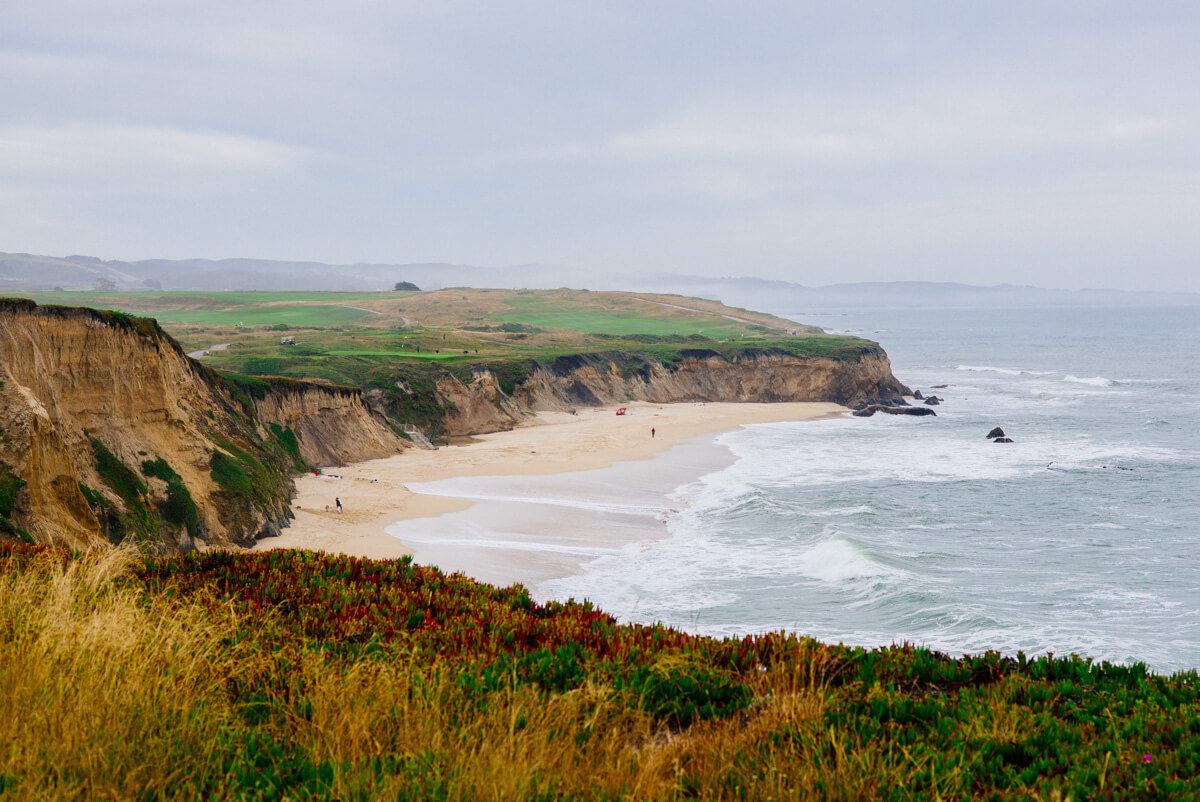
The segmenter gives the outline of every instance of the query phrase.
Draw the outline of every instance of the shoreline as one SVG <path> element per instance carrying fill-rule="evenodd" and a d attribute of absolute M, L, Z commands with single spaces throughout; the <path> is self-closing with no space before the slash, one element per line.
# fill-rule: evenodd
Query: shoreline
<path fill-rule="evenodd" d="M 625 416 L 616 416 L 614 408 L 587 408 L 574 415 L 563 412 L 540 413 L 523 426 L 509 431 L 475 436 L 468 444 L 443 446 L 435 451 L 411 449 L 400 455 L 329 470 L 321 478 L 308 474 L 296 478 L 296 496 L 291 503 L 296 519 L 280 536 L 258 541 L 253 550 L 300 549 L 332 552 L 377 559 L 394 559 L 413 554 L 414 548 L 386 531 L 393 525 L 465 511 L 477 502 L 449 495 L 433 495 L 411 491 L 407 485 L 470 477 L 546 476 L 607 468 L 617 463 L 644 461 L 706 435 L 714 435 L 758 423 L 811 420 L 834 417 L 849 411 L 843 406 L 825 402 L 660 404 L 632 402 Z M 334 511 L 335 497 L 343 501 L 344 513 Z M 466 572 L 474 576 L 466 559 Z"/>

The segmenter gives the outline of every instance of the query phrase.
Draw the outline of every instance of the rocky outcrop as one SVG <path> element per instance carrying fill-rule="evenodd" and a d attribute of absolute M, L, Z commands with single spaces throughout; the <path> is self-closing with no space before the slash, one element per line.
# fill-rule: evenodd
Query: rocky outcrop
<path fill-rule="evenodd" d="M 1001 427 L 997 426 L 990 430 L 986 436 L 987 439 L 992 439 L 1006 436 L 1004 431 Z"/>
<path fill-rule="evenodd" d="M 532 412 L 619 403 L 638 400 L 659 403 L 708 401 L 731 402 L 830 401 L 850 405 L 881 401 L 893 403 L 909 392 L 893 375 L 886 355 L 878 348 L 868 349 L 854 360 L 801 356 L 773 349 L 748 349 L 728 355 L 706 350 L 681 351 L 678 360 L 668 361 L 640 354 L 579 354 L 528 364 L 506 394 L 494 372 L 485 367 L 475 368 L 466 380 L 449 374 L 437 382 L 437 392 L 445 407 L 444 430 L 446 434 L 472 434 L 510 429 Z"/>
<path fill-rule="evenodd" d="M 342 465 L 396 454 L 405 448 L 405 441 L 391 430 L 386 422 L 376 417 L 366 405 L 358 389 L 290 379 L 264 378 L 270 390 L 255 400 L 256 411 L 263 422 L 294 433 L 302 460 L 308 466 Z"/>
<path fill-rule="evenodd" d="M 857 417 L 870 417 L 879 412 L 894 415 L 925 416 L 937 416 L 934 410 L 923 407 L 900 407 L 884 404 L 870 404 L 854 410 L 852 414 Z"/>

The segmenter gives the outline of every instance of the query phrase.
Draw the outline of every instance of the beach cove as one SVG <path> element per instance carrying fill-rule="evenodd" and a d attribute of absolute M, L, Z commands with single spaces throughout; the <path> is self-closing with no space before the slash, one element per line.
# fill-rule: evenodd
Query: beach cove
<path fill-rule="evenodd" d="M 296 518 L 280 536 L 259 541 L 254 550 L 306 549 L 390 560 L 408 555 L 494 583 L 535 582 L 568 574 L 581 563 L 647 533 L 645 528 L 612 526 L 623 510 L 606 509 L 605 526 L 580 532 L 576 521 L 562 522 L 563 509 L 542 523 L 529 514 L 531 505 L 519 505 L 512 524 L 535 531 L 518 532 L 551 549 L 518 542 L 509 549 L 472 548 L 470 543 L 437 532 L 469 521 L 480 498 L 473 490 L 454 496 L 447 480 L 472 480 L 472 486 L 509 477 L 529 477 L 532 481 L 560 485 L 581 471 L 603 478 L 604 470 L 619 470 L 633 497 L 632 506 L 651 507 L 656 499 L 659 510 L 670 510 L 666 494 L 676 486 L 731 463 L 734 455 L 709 439 L 747 425 L 834 417 L 849 411 L 840 405 L 820 402 L 643 404 L 628 403 L 626 415 L 617 416 L 614 408 L 585 408 L 576 413 L 542 412 L 517 429 L 478 436 L 434 450 L 411 449 L 402 454 L 297 477 L 293 508 Z M 478 506 L 492 529 L 499 528 L 494 515 L 512 513 L 492 501 Z M 343 512 L 336 512 L 336 498 L 342 500 Z M 657 510 L 631 509 L 630 514 Z M 442 487 L 425 489 L 432 482 Z"/>

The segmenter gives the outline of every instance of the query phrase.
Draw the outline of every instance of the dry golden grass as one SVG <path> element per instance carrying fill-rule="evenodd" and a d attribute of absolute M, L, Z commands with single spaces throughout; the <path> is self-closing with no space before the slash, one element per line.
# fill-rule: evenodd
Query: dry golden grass
<path fill-rule="evenodd" d="M 116 799 L 238 795 L 237 784 L 221 776 L 222 750 L 252 728 L 226 692 L 230 682 L 255 683 L 278 669 L 255 642 L 234 643 L 238 621 L 231 612 L 214 617 L 213 607 L 156 600 L 113 581 L 124 572 L 132 556 L 111 550 L 73 561 L 41 556 L 23 570 L 0 571 L 0 673 L 6 684 L 0 696 L 0 775 L 19 781 L 6 791 L 9 799 Z M 484 707 L 454 684 L 452 672 L 442 667 L 366 660 L 346 661 L 311 653 L 300 656 L 285 684 L 310 706 L 268 726 L 277 740 L 294 744 L 315 763 L 326 761 L 338 766 L 329 789 L 333 798 L 421 798 L 421 790 L 446 800 L 511 800 L 547 794 L 594 798 L 669 799 L 695 795 L 695 781 L 714 789 L 731 762 L 767 733 L 820 720 L 820 690 L 794 670 L 773 670 L 760 677 L 762 703 L 735 726 L 709 722 L 679 733 L 657 726 L 648 714 L 620 702 L 610 688 L 590 685 L 550 698 L 527 685 L 516 685 L 490 696 Z M 809 755 L 802 749 L 764 775 L 746 798 L 804 798 L 790 770 Z M 409 771 L 378 771 L 379 761 L 411 763 Z"/>
<path fill-rule="evenodd" d="M 211 620 L 211 612 L 146 600 L 143 594 L 114 586 L 112 579 L 123 572 L 131 556 L 123 551 L 107 551 L 66 563 L 54 558 L 40 558 L 28 570 L 0 572 L 0 675 L 5 679 L 0 699 L 0 774 L 23 780 L 7 793 L 13 799 L 128 798 L 177 785 L 181 775 L 194 770 L 234 714 L 223 693 L 223 678 L 237 675 L 256 660 L 252 654 L 223 646 L 220 640 L 232 629 L 230 620 Z"/>
<path fill-rule="evenodd" d="M 288 630 L 281 612 L 240 616 L 215 582 L 183 600 L 153 593 L 129 570 L 133 555 L 111 550 L 72 560 L 52 551 L 0 562 L 0 799 L 129 799 L 554 800 L 800 800 L 1085 798 L 1066 789 L 1093 789 L 1097 799 L 1191 798 L 1192 774 L 1150 777 L 1143 767 L 1175 758 L 1166 745 L 1143 746 L 1144 733 L 1160 733 L 1185 745 L 1196 711 L 1191 678 L 1128 684 L 1120 668 L 1100 699 L 1108 725 L 1073 726 L 1081 708 L 1067 706 L 1075 681 L 1014 674 L 951 691 L 933 685 L 902 687 L 847 676 L 847 654 L 806 640 L 781 641 L 758 671 L 743 672 L 751 704 L 680 728 L 653 716 L 637 697 L 608 685 L 599 671 L 572 690 L 555 693 L 512 674 L 481 690 L 472 684 L 472 654 L 417 660 L 403 639 L 374 654 L 362 641 L 280 639 Z M 1044 768 L 1016 762 L 1028 779 L 1010 772 L 1003 756 L 1022 757 L 1032 734 L 1047 744 Z M 695 659 L 679 651 L 658 657 L 676 663 Z M 1074 668 L 1076 664 L 1046 662 L 1038 670 Z"/>

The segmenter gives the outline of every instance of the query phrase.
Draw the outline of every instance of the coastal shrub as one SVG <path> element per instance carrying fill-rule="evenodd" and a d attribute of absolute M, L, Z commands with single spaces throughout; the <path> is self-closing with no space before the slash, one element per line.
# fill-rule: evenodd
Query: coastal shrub
<path fill-rule="evenodd" d="M 210 459 L 210 467 L 213 480 L 226 492 L 236 496 L 252 494 L 254 488 L 252 480 L 240 461 L 218 450 L 214 451 Z"/>
<path fill-rule="evenodd" d="M 211 437 L 220 448 L 214 450 L 209 463 L 212 477 L 228 501 L 238 506 L 270 507 L 286 496 L 287 484 L 286 473 L 281 465 L 277 467 L 270 460 L 272 456 L 265 454 L 260 458 L 252 445 L 237 442 L 222 434 L 212 432 Z"/>
<path fill-rule="evenodd" d="M 261 379 L 243 374 L 228 372 L 220 372 L 217 376 L 224 381 L 234 399 L 245 412 L 252 413 L 255 408 L 254 400 L 263 400 L 271 390 L 269 384 Z"/>
<path fill-rule="evenodd" d="M 307 471 L 308 467 L 300 452 L 298 439 L 291 427 L 285 427 L 271 422 L 269 428 L 275 439 L 290 459 L 293 469 L 297 472 L 302 473 Z"/>
<path fill-rule="evenodd" d="M 179 474 L 174 471 L 163 458 L 155 459 L 142 462 L 143 475 L 162 479 L 167 485 L 166 498 L 158 505 L 160 514 L 164 520 L 176 526 L 184 528 L 193 536 L 201 534 L 201 528 L 199 512 L 194 500 Z"/>
<path fill-rule="evenodd" d="M 103 518 L 107 535 L 113 544 L 119 544 L 131 537 L 137 544 L 148 544 L 157 536 L 160 526 L 160 519 L 157 513 L 145 503 L 147 488 L 141 477 L 124 463 L 100 440 L 94 437 L 90 439 L 94 458 L 94 466 L 101 480 L 122 499 L 124 511 L 112 509 Z"/>
<path fill-rule="evenodd" d="M 364 382 L 367 388 L 382 391 L 386 413 L 391 420 L 401 424 L 411 424 L 421 428 L 431 439 L 444 433 L 446 416 L 454 411 L 454 405 L 440 398 L 437 389 L 437 379 L 447 375 L 445 369 L 440 366 L 426 365 L 392 365 L 375 367 Z"/>
<path fill-rule="evenodd" d="M 466 364 L 448 366 L 447 370 L 465 384 L 471 382 L 475 373 L 483 371 L 491 372 L 495 377 L 502 392 L 507 395 L 512 395 L 516 390 L 539 366 L 534 359 L 510 359 L 506 360 L 493 360 L 474 362 Z"/>
<path fill-rule="evenodd" d="M 1200 678 L 1193 672 L 1159 676 L 1141 666 L 1099 663 L 1076 657 L 982 654 L 955 657 L 907 645 L 876 649 L 827 645 L 781 632 L 722 639 L 689 635 L 667 627 L 623 624 L 586 602 L 537 603 L 520 586 L 494 587 L 406 560 L 378 561 L 300 551 L 210 552 L 132 559 L 122 552 L 87 555 L 0 541 L 0 634 L 0 663 L 7 677 L 0 701 L 0 777 L 21 798 L 95 797 L 99 798 L 534 799 L 1079 799 L 1200 799 Z"/>
<path fill-rule="evenodd" d="M 750 702 L 752 694 L 747 686 L 737 681 L 727 672 L 684 659 L 668 657 L 653 665 L 638 666 L 617 682 L 617 687 L 634 693 L 640 707 L 658 719 L 676 726 L 686 726 L 698 720 L 727 716 L 745 707 Z"/>
<path fill-rule="evenodd" d="M 111 505 L 108 499 L 101 493 L 85 483 L 79 482 L 79 488 L 85 499 L 92 508 L 98 510 L 108 509 Z"/>
<path fill-rule="evenodd" d="M 0 517 L 7 518 L 13 514 L 17 501 L 19 492 L 26 484 L 21 478 L 15 475 L 7 466 L 0 464 Z"/>
<path fill-rule="evenodd" d="M 10 516 L 14 513 L 19 493 L 26 483 L 6 466 L 0 463 L 0 534 L 5 534 L 13 536 L 26 543 L 33 543 L 33 538 L 29 533 L 14 522 Z"/>
<path fill-rule="evenodd" d="M 553 649 L 543 648 L 524 656 L 520 662 L 520 670 L 527 679 L 551 691 L 564 692 L 579 687 L 587 676 L 583 665 L 585 654 L 578 644 L 567 644 Z"/>
<path fill-rule="evenodd" d="M 147 491 L 147 487 L 140 477 L 120 460 L 105 444 L 96 438 L 90 438 L 94 456 L 94 466 L 99 476 L 127 505 L 138 503 Z"/>

